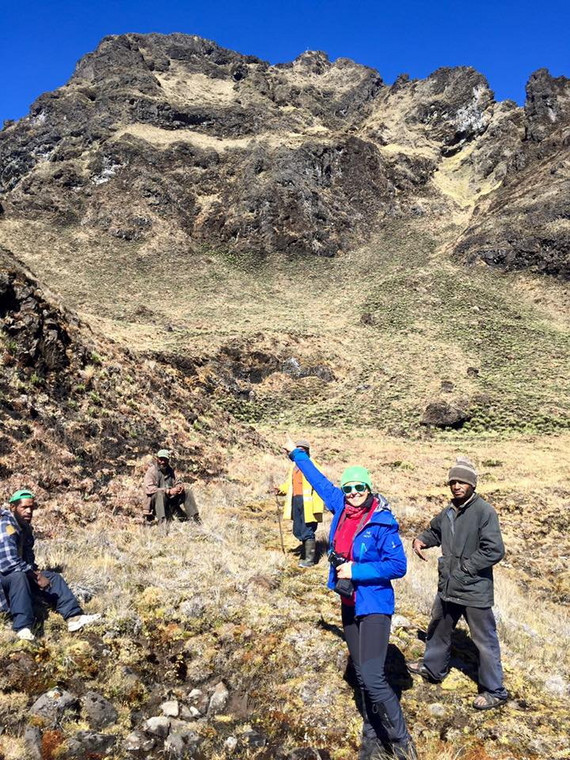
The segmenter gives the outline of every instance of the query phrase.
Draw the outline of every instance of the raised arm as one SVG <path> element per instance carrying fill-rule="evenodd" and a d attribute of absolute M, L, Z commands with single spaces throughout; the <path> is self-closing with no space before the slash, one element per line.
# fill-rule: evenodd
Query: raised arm
<path fill-rule="evenodd" d="M 344 496 L 341 489 L 337 487 L 323 474 L 318 469 L 311 460 L 308 454 L 302 448 L 296 448 L 293 442 L 288 439 L 285 447 L 288 453 L 289 458 L 294 462 L 301 471 L 306 479 L 314 489 L 323 501 L 326 508 L 333 513 L 343 506 L 344 502 Z"/>

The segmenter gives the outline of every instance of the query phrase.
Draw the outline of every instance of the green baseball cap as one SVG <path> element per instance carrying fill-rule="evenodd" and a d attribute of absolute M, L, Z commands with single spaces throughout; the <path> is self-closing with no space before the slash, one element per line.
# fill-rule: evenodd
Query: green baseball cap
<path fill-rule="evenodd" d="M 370 472 L 365 468 L 361 466 L 352 466 L 345 469 L 341 477 L 341 486 L 342 486 L 350 482 L 361 482 L 368 486 L 371 491 L 372 489 Z"/>
<path fill-rule="evenodd" d="M 26 489 L 21 489 L 13 493 L 9 500 L 9 504 L 23 499 L 36 499 L 35 495 L 30 490 Z"/>
<path fill-rule="evenodd" d="M 171 458 L 171 454 L 170 450 L 162 449 L 157 452 L 156 457 L 159 458 L 169 459 Z"/>

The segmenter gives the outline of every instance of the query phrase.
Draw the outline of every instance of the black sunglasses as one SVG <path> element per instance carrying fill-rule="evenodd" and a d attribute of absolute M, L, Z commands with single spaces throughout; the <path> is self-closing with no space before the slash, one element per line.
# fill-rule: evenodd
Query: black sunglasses
<path fill-rule="evenodd" d="M 351 485 L 343 485 L 341 488 L 344 494 L 349 494 L 354 491 L 358 493 L 362 493 L 366 491 L 368 487 L 366 484 L 362 483 Z"/>

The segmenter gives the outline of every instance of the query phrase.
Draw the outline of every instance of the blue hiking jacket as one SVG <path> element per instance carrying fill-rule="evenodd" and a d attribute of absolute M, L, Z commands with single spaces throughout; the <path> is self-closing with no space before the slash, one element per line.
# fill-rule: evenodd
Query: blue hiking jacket
<path fill-rule="evenodd" d="M 355 587 L 355 615 L 362 616 L 377 613 L 392 615 L 394 611 L 394 594 L 391 579 L 403 577 L 407 569 L 407 561 L 401 540 L 398 533 L 398 524 L 391 512 L 388 503 L 383 496 L 378 495 L 378 505 L 370 519 L 355 536 L 352 549 L 352 580 Z M 326 508 L 333 513 L 329 539 L 330 546 L 334 541 L 334 536 L 345 507 L 345 497 L 341 489 L 328 480 L 314 465 L 306 452 L 301 449 L 296 449 L 289 455 L 322 499 Z M 336 571 L 331 565 L 327 587 L 334 589 L 336 582 Z"/>

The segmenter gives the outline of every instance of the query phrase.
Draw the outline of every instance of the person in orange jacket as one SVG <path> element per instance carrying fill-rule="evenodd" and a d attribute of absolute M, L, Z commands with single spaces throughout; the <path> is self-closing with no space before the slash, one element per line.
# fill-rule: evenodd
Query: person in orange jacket
<path fill-rule="evenodd" d="M 286 480 L 279 486 L 275 490 L 277 494 L 285 496 L 283 518 L 293 520 L 293 533 L 296 538 L 303 543 L 302 556 L 298 566 L 306 568 L 313 566 L 316 561 L 316 541 L 315 534 L 318 523 L 322 521 L 323 509 L 323 502 L 297 466 L 293 464 L 288 473 Z M 308 440 L 302 439 L 296 442 L 296 446 L 310 454 L 310 444 Z"/>

